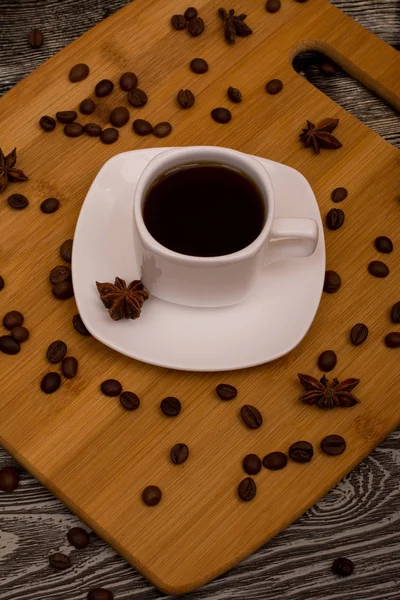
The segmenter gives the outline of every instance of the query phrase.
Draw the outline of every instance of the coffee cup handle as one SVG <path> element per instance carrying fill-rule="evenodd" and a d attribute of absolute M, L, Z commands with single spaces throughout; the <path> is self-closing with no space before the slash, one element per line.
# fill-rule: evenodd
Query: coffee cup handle
<path fill-rule="evenodd" d="M 265 259 L 265 265 L 289 258 L 311 256 L 315 251 L 318 241 L 319 233 L 318 226 L 315 220 L 308 218 L 275 218 L 272 224 Z"/>

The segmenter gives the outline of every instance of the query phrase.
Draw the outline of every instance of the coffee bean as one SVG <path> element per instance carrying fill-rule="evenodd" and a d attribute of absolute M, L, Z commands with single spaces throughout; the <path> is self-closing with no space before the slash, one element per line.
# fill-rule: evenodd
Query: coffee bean
<path fill-rule="evenodd" d="M 119 133 L 117 129 L 113 128 L 107 128 L 102 131 L 102 132 L 100 136 L 101 141 L 105 144 L 111 144 L 117 141 L 119 137 Z"/>
<path fill-rule="evenodd" d="M 128 93 L 128 100 L 131 105 L 135 107 L 142 107 L 147 103 L 148 99 L 147 94 L 142 90 L 138 88 L 134 88 L 136 89 L 131 89 Z"/>
<path fill-rule="evenodd" d="M 280 470 L 286 467 L 288 460 L 286 455 L 282 452 L 276 451 L 277 452 L 272 452 L 268 454 L 264 457 L 263 462 L 264 467 L 270 470 Z"/>
<path fill-rule="evenodd" d="M 49 275 L 49 279 L 52 285 L 53 284 L 63 281 L 71 280 L 72 275 L 71 270 L 68 266 L 64 265 L 60 265 L 55 267 L 54 267 L 51 271 Z"/>
<path fill-rule="evenodd" d="M 266 85 L 266 89 L 267 93 L 271 95 L 275 95 L 279 93 L 283 88 L 283 84 L 281 80 L 277 79 L 274 79 L 269 81 Z"/>
<path fill-rule="evenodd" d="M 328 77 L 332 76 L 336 74 L 338 70 L 336 66 L 333 62 L 327 60 L 323 61 L 319 64 L 319 70 L 321 74 Z"/>
<path fill-rule="evenodd" d="M 118 127 L 120 127 L 124 125 L 128 122 L 130 115 L 129 110 L 125 107 L 121 106 L 114 109 L 113 109 L 110 115 L 110 122 L 113 126 Z"/>
<path fill-rule="evenodd" d="M 63 281 L 53 285 L 52 289 L 52 293 L 55 298 L 61 300 L 66 300 L 74 296 L 73 286 L 71 281 Z"/>
<path fill-rule="evenodd" d="M 393 323 L 400 323 L 400 302 L 398 302 L 394 304 L 391 310 L 391 319 Z"/>
<path fill-rule="evenodd" d="M 367 339 L 368 335 L 368 327 L 362 323 L 357 323 L 357 324 L 353 326 L 350 332 L 350 339 L 352 344 L 356 346 L 360 345 L 361 344 Z"/>
<path fill-rule="evenodd" d="M 178 443 L 171 449 L 170 453 L 170 457 L 172 462 L 177 465 L 184 463 L 187 459 L 189 455 L 189 449 L 187 445 L 183 443 Z"/>
<path fill-rule="evenodd" d="M 113 596 L 112 592 L 104 588 L 93 588 L 88 592 L 87 596 L 87 600 L 113 600 L 114 596 Z"/>
<path fill-rule="evenodd" d="M 68 531 L 67 536 L 69 543 L 73 546 L 78 549 L 82 549 L 86 548 L 89 544 L 90 540 L 89 535 L 83 528 L 79 527 L 73 527 Z"/>
<path fill-rule="evenodd" d="M 29 330 L 22 326 L 17 326 L 11 330 L 11 335 L 13 339 L 20 343 L 24 342 L 29 339 L 29 334 L 30 336 Z"/>
<path fill-rule="evenodd" d="M 384 236 L 380 236 L 375 239 L 375 247 L 379 252 L 386 253 L 391 253 L 393 250 L 393 244 L 389 237 Z"/>
<path fill-rule="evenodd" d="M 262 464 L 260 458 L 255 454 L 249 454 L 244 457 L 242 465 L 244 470 L 247 474 L 252 475 L 258 474 L 261 470 Z"/>
<path fill-rule="evenodd" d="M 310 462 L 312 458 L 314 453 L 312 444 L 306 441 L 299 441 L 292 444 L 289 449 L 289 457 L 294 461 L 300 463 L 306 463 Z"/>
<path fill-rule="evenodd" d="M 96 84 L 95 89 L 95 95 L 98 97 L 105 97 L 109 95 L 113 90 L 114 88 L 114 83 L 107 79 L 103 79 Z"/>
<path fill-rule="evenodd" d="M 326 224 L 329 230 L 337 230 L 343 225 L 345 217 L 344 212 L 340 209 L 336 209 L 334 208 L 329 210 L 326 217 Z"/>
<path fill-rule="evenodd" d="M 167 416 L 172 417 L 179 415 L 181 411 L 181 403 L 177 398 L 173 397 L 164 398 L 160 404 L 161 411 Z"/>
<path fill-rule="evenodd" d="M 14 491 L 18 486 L 20 479 L 20 475 L 18 471 L 13 467 L 3 467 L 0 471 L 0 490 L 10 493 Z"/>
<path fill-rule="evenodd" d="M 102 382 L 100 387 L 101 391 L 105 396 L 114 397 L 119 396 L 122 392 L 122 387 L 121 383 L 117 380 L 113 379 L 109 379 Z"/>
<path fill-rule="evenodd" d="M 69 137 L 75 138 L 78 137 L 83 134 L 84 130 L 84 126 L 77 122 L 71 122 L 73 123 L 69 123 L 64 126 L 64 134 Z"/>
<path fill-rule="evenodd" d="M 275 13 L 279 11 L 281 7 L 281 1 L 279 0 L 267 0 L 266 4 L 266 8 L 267 12 L 271 13 Z"/>
<path fill-rule="evenodd" d="M 64 241 L 61 246 L 60 249 L 60 254 L 61 258 L 67 262 L 71 263 L 73 240 L 71 239 L 67 239 L 69 240 Z"/>
<path fill-rule="evenodd" d="M 237 395 L 237 389 L 233 386 L 229 384 L 219 384 L 216 389 L 217 394 L 221 400 L 227 401 L 229 400 L 233 400 Z"/>
<path fill-rule="evenodd" d="M 307 0 L 295 0 L 299 3 L 303 3 L 307 2 Z"/>
<path fill-rule="evenodd" d="M 10 195 L 7 200 L 10 207 L 17 210 L 22 210 L 26 208 L 29 204 L 29 201 L 24 195 L 17 193 Z"/>
<path fill-rule="evenodd" d="M 154 506 L 156 505 L 160 502 L 162 495 L 161 489 L 156 486 L 150 485 L 152 486 L 148 486 L 143 490 L 142 495 L 142 499 L 144 503 L 148 506 Z"/>
<path fill-rule="evenodd" d="M 74 83 L 82 80 L 86 78 L 89 74 L 89 69 L 88 65 L 83 63 L 80 63 L 75 65 L 70 69 L 69 76 L 70 81 Z"/>
<path fill-rule="evenodd" d="M 60 205 L 60 203 L 58 199 L 54 198 L 48 198 L 41 202 L 40 209 L 44 214 L 51 214 L 57 211 Z"/>
<path fill-rule="evenodd" d="M 44 40 L 44 36 L 42 32 L 38 29 L 34 29 L 28 33 L 28 41 L 32 49 L 39 49 L 43 44 Z"/>
<path fill-rule="evenodd" d="M 335 368 L 337 361 L 337 357 L 334 351 L 328 350 L 321 353 L 318 359 L 318 365 L 321 370 L 325 372 L 328 372 Z"/>
<path fill-rule="evenodd" d="M 342 436 L 333 434 L 325 437 L 321 442 L 320 446 L 322 451 L 326 454 L 334 456 L 342 454 L 346 449 L 346 441 Z"/>
<path fill-rule="evenodd" d="M 65 570 L 71 567 L 72 565 L 70 560 L 68 556 L 62 553 L 58 552 L 55 553 L 49 556 L 49 562 L 52 567 L 59 570 Z"/>
<path fill-rule="evenodd" d="M 251 501 L 256 495 L 256 491 L 257 491 L 255 482 L 252 478 L 248 477 L 248 478 L 243 479 L 240 483 L 238 487 L 238 494 L 239 498 L 243 501 Z"/>
<path fill-rule="evenodd" d="M 354 564 L 351 560 L 344 557 L 340 557 L 335 559 L 332 565 L 332 569 L 335 574 L 342 576 L 348 576 L 352 574 L 354 570 Z"/>
<path fill-rule="evenodd" d="M 59 374 L 55 372 L 49 372 L 43 377 L 41 383 L 41 387 L 40 385 L 42 391 L 47 394 L 51 394 L 58 390 L 61 384 L 61 378 Z"/>
<path fill-rule="evenodd" d="M 253 429 L 259 428 L 263 422 L 263 418 L 261 414 L 258 409 L 253 406 L 249 405 L 243 405 L 240 411 L 241 417 L 244 423 L 248 428 Z"/>
<path fill-rule="evenodd" d="M 140 403 L 140 399 L 139 398 L 135 393 L 129 391 L 125 391 L 123 392 L 122 392 L 119 399 L 120 399 L 120 404 L 127 410 L 132 411 L 130 410 L 135 410 L 139 407 Z"/>
<path fill-rule="evenodd" d="M 174 29 L 178 30 L 182 30 L 186 28 L 187 23 L 185 18 L 184 15 L 178 14 L 176 14 L 172 16 L 171 20 L 171 24 Z"/>
<path fill-rule="evenodd" d="M 77 374 L 78 370 L 78 362 L 76 358 L 72 357 L 67 357 L 62 360 L 61 370 L 62 369 L 63 374 L 66 378 L 70 379 L 74 378 Z"/>
<path fill-rule="evenodd" d="M 178 92 L 177 98 L 179 105 L 183 108 L 189 108 L 193 106 L 195 102 L 195 98 L 193 94 L 190 90 L 186 89 L 186 90 L 182 89 Z"/>
<path fill-rule="evenodd" d="M 223 124 L 230 122 L 232 117 L 231 112 L 227 109 L 222 107 L 218 107 L 220 108 L 213 109 L 211 113 L 212 118 L 218 123 Z"/>
<path fill-rule="evenodd" d="M 126 72 L 121 75 L 119 82 L 120 88 L 124 91 L 128 92 L 132 89 L 137 87 L 138 79 L 136 75 L 132 72 Z"/>
<path fill-rule="evenodd" d="M 0 276 L 0 291 L 4 288 L 5 284 L 3 277 Z"/>
<path fill-rule="evenodd" d="M 338 273 L 329 269 L 325 274 L 324 284 L 323 288 L 325 292 L 330 293 L 336 293 L 340 289 L 341 285 L 341 279 Z"/>
<path fill-rule="evenodd" d="M 200 58 L 194 58 L 190 63 L 190 67 L 193 72 L 197 74 L 203 74 L 207 72 L 209 68 L 208 64 L 204 59 Z"/>
<path fill-rule="evenodd" d="M 242 95 L 239 89 L 230 86 L 228 89 L 227 94 L 230 100 L 235 103 L 238 103 L 242 102 Z"/>
<path fill-rule="evenodd" d="M 0 352 L 10 355 L 17 355 L 20 351 L 20 346 L 19 342 L 9 335 L 0 336 Z"/>
<path fill-rule="evenodd" d="M 389 269 L 386 264 L 380 261 L 373 261 L 369 263 L 368 268 L 369 273 L 375 277 L 380 278 L 384 278 L 388 276 L 389 274 Z"/>
<path fill-rule="evenodd" d="M 333 202 L 337 203 L 342 201 L 346 199 L 348 195 L 348 192 L 346 188 L 340 187 L 334 189 L 331 194 L 331 198 Z"/>
<path fill-rule="evenodd" d="M 148 121 L 141 119 L 136 119 L 133 123 L 133 129 L 136 134 L 141 136 L 145 136 L 150 134 L 153 130 L 152 126 Z"/>
<path fill-rule="evenodd" d="M 52 117 L 45 115 L 40 118 L 39 124 L 42 129 L 47 132 L 54 130 L 56 126 L 56 121 Z"/>
<path fill-rule="evenodd" d="M 80 111 L 82 114 L 89 115 L 93 113 L 95 109 L 95 104 L 93 100 L 89 98 L 85 98 L 80 104 Z"/>
<path fill-rule="evenodd" d="M 385 336 L 385 343 L 387 347 L 392 348 L 396 348 L 400 347 L 400 333 L 398 332 L 392 332 Z"/>
<path fill-rule="evenodd" d="M 168 122 L 163 122 L 156 124 L 153 128 L 153 135 L 158 138 L 163 138 L 169 136 L 172 131 L 172 127 L 170 123 Z"/>
<path fill-rule="evenodd" d="M 78 116 L 76 111 L 75 111 L 69 110 L 71 111 L 60 111 L 56 113 L 56 119 L 60 122 L 64 124 L 67 124 L 75 121 L 77 117 Z"/>
<path fill-rule="evenodd" d="M 205 26 L 203 19 L 200 17 L 195 17 L 190 20 L 187 27 L 189 32 L 192 37 L 196 37 L 200 35 L 204 32 Z"/>
<path fill-rule="evenodd" d="M 3 318 L 2 324 L 6 329 L 11 330 L 16 327 L 18 327 L 22 325 L 24 321 L 24 316 L 18 311 L 13 311 L 15 310 L 7 312 Z"/>
<path fill-rule="evenodd" d="M 95 123 L 89 123 L 84 126 L 84 129 L 85 133 L 91 137 L 98 137 L 102 134 L 102 130 L 101 126 Z"/>
<path fill-rule="evenodd" d="M 189 21 L 192 19 L 197 17 L 198 16 L 198 12 L 196 8 L 192 7 L 188 7 L 184 13 L 184 16 L 187 21 Z"/>
<path fill-rule="evenodd" d="M 84 336 L 91 336 L 91 334 L 87 329 L 81 318 L 79 314 L 75 314 L 72 320 L 72 322 L 74 327 L 77 332 Z"/>
<path fill-rule="evenodd" d="M 47 359 L 50 363 L 55 364 L 61 362 L 65 356 L 67 351 L 67 346 L 64 342 L 60 340 L 56 340 L 49 345 L 46 355 Z"/>

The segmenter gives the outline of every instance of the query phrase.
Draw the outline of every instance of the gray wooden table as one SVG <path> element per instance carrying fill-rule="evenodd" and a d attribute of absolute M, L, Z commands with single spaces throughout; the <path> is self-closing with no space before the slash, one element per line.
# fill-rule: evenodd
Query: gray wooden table
<path fill-rule="evenodd" d="M 400 429 L 393 434 L 325 497 L 296 522 L 233 570 L 201 589 L 186 596 L 187 600 L 278 600 L 400 600 Z M 78 600 L 86 598 L 88 588 L 99 586 L 109 588 L 117 599 L 155 600 L 163 597 L 105 543 L 93 534 L 91 545 L 84 551 L 73 550 L 73 569 L 58 573 L 48 566 L 48 554 L 60 550 L 70 554 L 71 548 L 66 542 L 66 531 L 79 522 L 75 516 L 34 479 L 22 470 L 21 486 L 12 494 L 0 493 L 0 600 Z M 125 4 L 129 0 L 0 0 L 0 94 L 4 93 L 46 59 L 91 27 Z M 316 85 L 394 145 L 400 147 L 400 116 L 343 73 L 328 79 L 320 76 L 313 56 L 307 55 L 298 61 L 298 67 Z M 334 0 L 337 6 L 399 50 L 400 46 L 400 0 Z M 333 559 L 341 555 L 351 558 L 357 567 L 350 578 L 337 579 L 330 570 Z M 28 30 L 36 26 L 44 32 L 45 44 L 40 50 L 32 51 L 26 41 Z M 0 467 L 17 463 L 0 449 Z M 187 7 L 178 1 L 177 8 Z"/>

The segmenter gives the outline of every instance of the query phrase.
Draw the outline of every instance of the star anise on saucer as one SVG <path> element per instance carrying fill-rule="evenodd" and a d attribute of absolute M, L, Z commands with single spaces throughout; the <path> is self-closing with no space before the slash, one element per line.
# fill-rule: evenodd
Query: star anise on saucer
<path fill-rule="evenodd" d="M 223 21 L 224 25 L 224 32 L 226 41 L 230 44 L 234 44 L 236 40 L 236 36 L 241 37 L 247 37 L 253 33 L 252 29 L 245 23 L 245 19 L 248 18 L 246 14 L 235 15 L 234 8 L 227 11 L 223 8 L 219 8 L 218 13 Z"/>
<path fill-rule="evenodd" d="M 342 143 L 331 133 L 335 130 L 339 123 L 339 119 L 335 119 L 327 118 L 320 122 L 317 128 L 314 124 L 307 120 L 307 127 L 302 129 L 302 133 L 300 134 L 300 138 L 306 148 L 312 147 L 316 155 L 320 153 L 320 148 L 327 149 L 338 149 L 342 147 Z"/>
<path fill-rule="evenodd" d="M 333 379 L 331 385 L 325 375 L 319 381 L 313 377 L 308 375 L 299 373 L 298 376 L 301 384 L 305 390 L 301 395 L 299 400 L 308 405 L 315 405 L 320 408 L 351 407 L 359 403 L 359 400 L 350 392 L 359 384 L 360 380 L 355 378 L 350 378 L 345 380 L 340 383 L 337 378 Z"/>
<path fill-rule="evenodd" d="M 112 319 L 116 321 L 124 318 L 137 319 L 140 315 L 144 301 L 148 299 L 149 294 L 140 280 L 134 280 L 127 286 L 123 279 L 116 277 L 114 284 L 110 283 L 101 283 L 96 281 L 96 285 L 100 295 L 100 298 L 106 308 L 107 308 Z"/>
<path fill-rule="evenodd" d="M 4 154 L 0 147 L 0 193 L 5 190 L 9 182 L 16 182 L 27 181 L 28 178 L 21 170 L 14 168 L 17 159 L 16 152 L 16 147 L 8 155 L 4 155 Z"/>

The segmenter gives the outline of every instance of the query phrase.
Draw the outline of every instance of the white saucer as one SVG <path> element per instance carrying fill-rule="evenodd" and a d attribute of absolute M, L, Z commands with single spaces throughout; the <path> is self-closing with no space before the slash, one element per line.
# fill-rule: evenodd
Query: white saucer
<path fill-rule="evenodd" d="M 140 268 L 137 264 L 133 231 L 133 196 L 136 183 L 148 161 L 165 148 L 127 152 L 113 157 L 101 169 L 90 188 L 81 210 L 74 237 L 72 268 L 75 297 L 81 317 L 91 334 L 106 345 L 130 357 L 152 364 L 175 369 L 198 371 L 224 371 L 244 368 L 271 361 L 289 352 L 301 341 L 310 327 L 318 307 L 322 291 L 325 269 L 325 250 L 323 229 L 319 210 L 313 191 L 304 177 L 294 169 L 262 158 L 256 158 L 267 167 L 276 193 L 276 217 L 311 217 L 319 224 L 319 242 L 314 254 L 307 258 L 297 258 L 275 263 L 265 268 L 257 286 L 248 299 L 238 305 L 224 308 L 192 308 L 169 303 L 153 297 L 146 301 L 139 319 L 114 322 L 100 300 L 95 283 L 113 281 L 116 276 L 129 281 L 141 278 Z"/>

